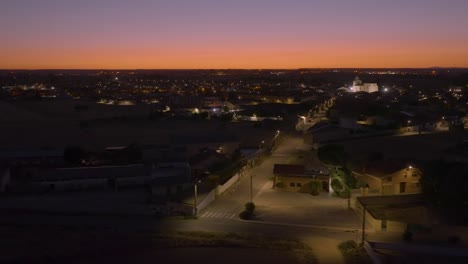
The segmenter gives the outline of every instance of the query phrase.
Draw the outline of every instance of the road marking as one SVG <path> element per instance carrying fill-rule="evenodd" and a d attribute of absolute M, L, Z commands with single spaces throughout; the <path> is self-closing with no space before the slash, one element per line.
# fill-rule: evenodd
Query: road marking
<path fill-rule="evenodd" d="M 289 156 L 289 154 L 281 153 L 274 153 L 273 152 L 272 157 L 284 157 Z"/>
<path fill-rule="evenodd" d="M 205 216 L 208 217 L 212 217 L 214 213 L 210 212 Z"/>
<path fill-rule="evenodd" d="M 224 219 L 228 219 L 226 220 L 232 219 L 238 215 L 234 213 L 226 213 L 208 212 L 203 213 L 200 217 L 205 218 L 211 218 Z"/>
<path fill-rule="evenodd" d="M 222 214 L 220 213 L 216 213 L 215 216 L 215 218 L 221 218 L 222 216 Z"/>

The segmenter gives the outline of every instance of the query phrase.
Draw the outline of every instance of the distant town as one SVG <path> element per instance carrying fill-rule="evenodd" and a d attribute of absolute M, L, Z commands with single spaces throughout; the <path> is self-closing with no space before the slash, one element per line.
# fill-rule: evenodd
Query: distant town
<path fill-rule="evenodd" d="M 428 68 L 420 69 L 176 70 L 0 70 L 0 192 L 1 224 L 13 229 L 29 228 L 27 232 L 35 233 L 43 227 L 59 229 L 67 235 L 98 230 L 118 230 L 133 234 L 161 230 L 192 232 L 260 233 L 264 235 L 289 236 L 302 239 L 326 257 L 341 253 L 346 261 L 351 253 L 359 261 L 345 263 L 408 263 L 416 261 L 424 263 L 466 263 L 468 233 L 468 69 Z M 0 261 L 36 263 L 34 257 L 58 246 L 52 240 L 48 242 L 27 257 L 15 251 Z M 24 231 L 22 246 L 32 243 Z M 64 246 L 64 254 L 77 254 Z"/>

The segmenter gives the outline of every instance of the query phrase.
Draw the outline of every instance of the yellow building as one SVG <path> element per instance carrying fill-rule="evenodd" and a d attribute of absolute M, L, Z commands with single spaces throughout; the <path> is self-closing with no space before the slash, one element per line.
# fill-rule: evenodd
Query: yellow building
<path fill-rule="evenodd" d="M 422 174 L 420 170 L 410 165 L 387 161 L 378 161 L 371 164 L 365 169 L 353 171 L 353 176 L 362 184 L 367 184 L 369 194 L 378 195 L 388 195 L 411 194 L 420 193 L 421 191 L 419 180 L 420 180 Z"/>
<path fill-rule="evenodd" d="M 299 192 L 308 192 L 307 184 L 308 184 L 314 180 L 318 180 L 322 182 L 323 189 L 328 191 L 328 186 L 329 178 L 328 174 L 317 171 L 310 171 L 306 170 L 304 165 L 294 164 L 275 164 L 273 172 L 274 176 L 273 187 L 275 188 L 279 188 L 286 191 Z"/>

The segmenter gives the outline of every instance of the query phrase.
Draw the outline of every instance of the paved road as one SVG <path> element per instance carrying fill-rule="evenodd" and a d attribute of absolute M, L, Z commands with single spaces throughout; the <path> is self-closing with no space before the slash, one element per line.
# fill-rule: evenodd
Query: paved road
<path fill-rule="evenodd" d="M 320 263 L 339 263 L 343 262 L 341 255 L 337 249 L 337 245 L 342 241 L 350 239 L 359 240 L 358 228 L 359 222 L 355 214 L 347 209 L 347 201 L 343 199 L 332 197 L 325 193 L 319 196 L 279 191 L 272 188 L 273 167 L 275 163 L 286 163 L 289 157 L 310 148 L 303 144 L 302 137 L 290 137 L 284 139 L 276 151 L 259 166 L 252 168 L 245 172 L 242 179 L 210 205 L 199 213 L 200 219 L 194 222 L 199 229 L 205 227 L 209 230 L 245 232 L 259 232 L 278 235 L 291 236 L 302 239 L 315 250 Z M 252 198 L 257 207 L 256 212 L 258 219 L 250 223 L 241 222 L 233 215 L 238 215 L 244 208 L 244 204 L 251 200 L 250 185 L 250 178 L 252 174 Z M 310 157 L 309 161 L 315 165 L 321 165 L 316 157 Z"/>

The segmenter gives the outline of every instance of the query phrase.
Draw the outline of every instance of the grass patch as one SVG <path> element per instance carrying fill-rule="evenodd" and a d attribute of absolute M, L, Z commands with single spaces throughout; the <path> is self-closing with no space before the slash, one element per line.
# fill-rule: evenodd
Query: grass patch
<path fill-rule="evenodd" d="M 359 245 L 353 240 L 349 240 L 339 244 L 338 247 L 344 258 L 346 264 L 358 264 L 362 263 L 367 264 L 371 264 L 372 262 L 370 258 L 365 250 L 363 246 Z"/>
<path fill-rule="evenodd" d="M 221 232 L 185 231 L 163 232 L 156 232 L 152 230 L 141 230 L 137 232 L 123 229 L 116 230 L 112 229 L 80 227 L 75 229 L 63 229 L 50 226 L 38 228 L 34 227 L 17 228 L 9 226 L 7 230 L 0 228 L 8 242 L 0 243 L 3 247 L 0 251 L 0 262 L 18 260 L 20 264 L 25 257 L 22 249 L 28 248 L 29 252 L 28 259 L 37 260 L 46 253 L 59 259 L 64 259 L 82 254 L 95 254 L 92 252 L 112 250 L 119 248 L 143 248 L 160 249 L 183 248 L 244 248 L 278 251 L 293 257 L 300 263 L 314 264 L 318 262 L 311 249 L 305 244 L 299 240 L 277 238 L 254 234 Z"/>
<path fill-rule="evenodd" d="M 185 232 L 187 231 L 178 231 L 180 232 L 153 234 L 152 237 L 152 245 L 161 248 L 171 248 L 194 247 L 226 247 L 231 248 L 235 247 L 240 248 L 252 248 L 279 251 L 283 251 L 297 259 L 299 263 L 314 264 L 318 262 L 310 247 L 299 240 L 295 239 L 280 239 L 259 235 L 235 233 L 230 233 L 195 231 Z"/>

